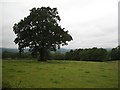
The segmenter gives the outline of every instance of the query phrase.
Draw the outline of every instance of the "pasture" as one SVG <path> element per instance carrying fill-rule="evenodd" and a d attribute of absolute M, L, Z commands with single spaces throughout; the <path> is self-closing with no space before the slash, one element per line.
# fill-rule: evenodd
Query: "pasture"
<path fill-rule="evenodd" d="M 2 75 L 3 87 L 16 88 L 117 88 L 118 86 L 118 61 L 99 62 L 81 61 L 72 61 L 54 60 L 50 60 L 46 62 L 39 62 L 35 60 L 3 60 L 2 63 Z"/>

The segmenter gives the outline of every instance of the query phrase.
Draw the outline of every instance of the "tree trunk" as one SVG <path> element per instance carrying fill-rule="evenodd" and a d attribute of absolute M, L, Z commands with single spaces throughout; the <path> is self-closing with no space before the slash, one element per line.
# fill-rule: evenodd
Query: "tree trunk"
<path fill-rule="evenodd" d="M 46 60 L 46 54 L 45 50 L 46 52 L 45 48 L 41 48 L 39 52 L 39 57 L 38 61 L 40 61 L 45 62 Z"/>

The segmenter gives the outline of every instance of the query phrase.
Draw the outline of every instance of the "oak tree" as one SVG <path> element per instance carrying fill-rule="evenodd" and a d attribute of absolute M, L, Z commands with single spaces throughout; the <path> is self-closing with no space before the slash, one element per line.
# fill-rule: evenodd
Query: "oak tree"
<path fill-rule="evenodd" d="M 68 31 L 65 31 L 59 24 L 60 20 L 61 20 L 59 15 L 58 14 L 57 8 L 43 7 L 39 8 L 34 8 L 30 10 L 30 15 L 29 15 L 23 19 L 19 22 L 15 24 L 14 23 L 13 30 L 17 37 L 16 37 L 14 41 L 18 46 L 19 52 L 22 53 L 26 47 L 29 47 L 29 51 L 34 54 L 39 54 L 39 58 L 38 61 L 46 61 L 47 57 L 46 55 L 47 51 L 51 51 L 49 50 L 55 51 L 55 50 L 60 48 L 60 45 L 66 45 L 69 43 L 67 42 L 72 40 L 72 37 L 69 33 L 68 35 Z"/>

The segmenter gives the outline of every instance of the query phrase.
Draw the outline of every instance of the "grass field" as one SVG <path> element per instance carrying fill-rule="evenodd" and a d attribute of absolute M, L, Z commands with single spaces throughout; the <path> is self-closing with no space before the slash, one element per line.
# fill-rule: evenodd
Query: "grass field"
<path fill-rule="evenodd" d="M 16 60 L 18 61 L 12 60 L 3 60 L 2 64 L 3 76 L 3 87 L 23 88 L 117 88 L 118 86 L 118 61 L 101 62 L 97 62 L 73 61 L 55 61 L 55 60 L 44 62 L 40 62 L 29 60 Z"/>

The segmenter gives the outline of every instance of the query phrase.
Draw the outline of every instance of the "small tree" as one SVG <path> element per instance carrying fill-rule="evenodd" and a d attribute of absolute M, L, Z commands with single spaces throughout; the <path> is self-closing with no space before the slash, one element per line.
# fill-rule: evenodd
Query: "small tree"
<path fill-rule="evenodd" d="M 13 29 L 14 32 L 17 36 L 15 40 L 13 41 L 18 45 L 19 49 L 18 47 L 20 53 L 23 52 L 26 47 L 27 47 L 31 48 L 29 50 L 30 52 L 35 54 L 39 54 L 39 58 L 38 61 L 46 61 L 47 57 L 46 58 L 46 53 L 50 50 L 54 51 L 58 48 L 59 50 L 61 44 L 62 45 L 67 45 L 67 41 L 71 41 L 72 39 L 71 35 L 67 33 L 69 32 L 68 31 L 64 31 L 64 28 L 63 28 L 57 23 L 61 20 L 58 14 L 57 9 L 58 8 L 42 7 L 40 8 L 34 8 L 30 10 L 30 15 L 26 17 L 18 23 L 16 24 L 14 24 Z"/>

